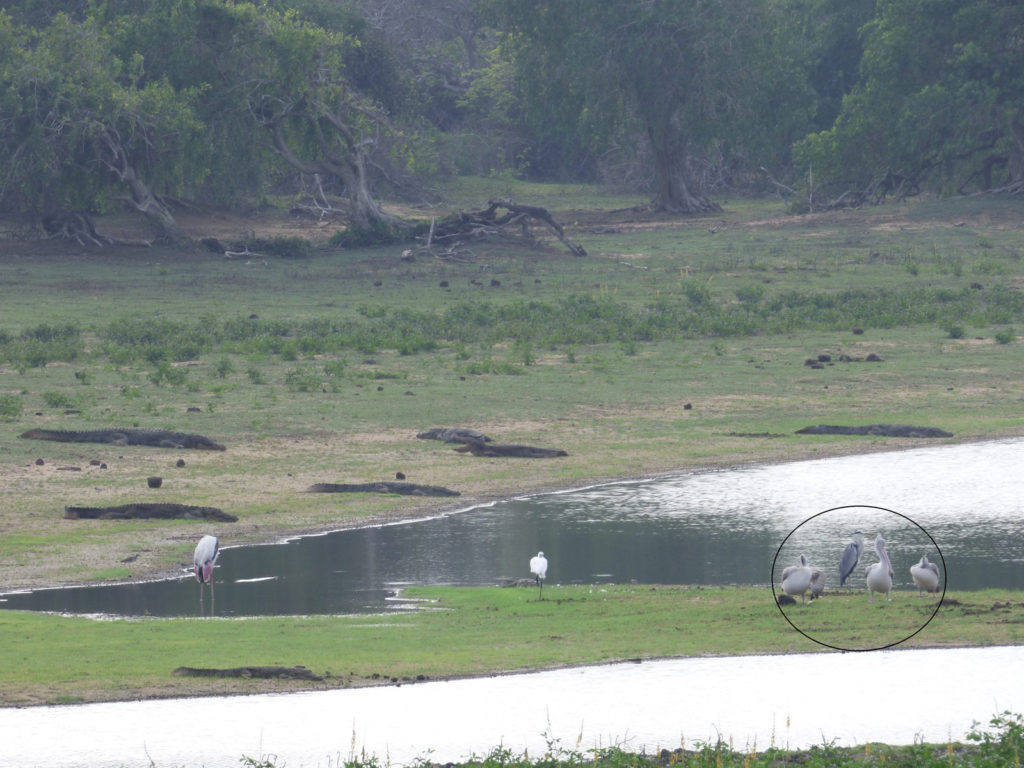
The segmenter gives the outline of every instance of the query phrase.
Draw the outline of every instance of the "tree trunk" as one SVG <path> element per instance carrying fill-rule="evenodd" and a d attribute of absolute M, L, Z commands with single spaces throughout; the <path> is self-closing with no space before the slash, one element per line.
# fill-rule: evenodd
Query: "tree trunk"
<path fill-rule="evenodd" d="M 668 212 L 689 214 L 718 212 L 722 210 L 720 206 L 708 197 L 692 191 L 696 186 L 689 177 L 690 175 L 686 160 L 686 143 L 672 136 L 669 126 L 658 127 L 649 126 L 648 131 L 654 162 L 656 191 L 652 206 L 655 210 Z"/>
<path fill-rule="evenodd" d="M 131 167 L 126 166 L 127 173 L 121 179 L 129 187 L 131 204 L 147 218 L 159 241 L 175 244 L 187 243 L 189 239 L 181 229 L 168 208 L 158 199 Z"/>
<path fill-rule="evenodd" d="M 1024 122 L 1015 116 L 1010 122 L 1010 132 L 1012 141 L 1007 162 L 1007 169 L 1010 179 L 1010 187 L 1016 192 L 1024 192 Z"/>
<path fill-rule="evenodd" d="M 103 132 L 98 150 L 102 161 L 113 175 L 127 187 L 129 195 L 124 199 L 145 216 L 156 234 L 157 240 L 174 244 L 187 243 L 189 239 L 180 228 L 170 211 L 156 196 L 132 165 L 117 130 L 112 128 Z"/>

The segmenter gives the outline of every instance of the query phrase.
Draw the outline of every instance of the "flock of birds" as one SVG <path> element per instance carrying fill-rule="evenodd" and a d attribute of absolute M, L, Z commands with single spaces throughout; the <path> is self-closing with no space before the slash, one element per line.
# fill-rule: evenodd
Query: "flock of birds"
<path fill-rule="evenodd" d="M 810 565 L 805 556 L 800 555 L 800 564 L 787 567 L 782 572 L 782 591 L 793 602 L 798 594 L 805 603 L 808 591 L 812 600 L 824 593 L 826 577 L 823 571 Z M 891 593 L 894 583 L 894 575 L 890 559 L 886 550 L 885 539 L 879 534 L 875 534 L 875 549 L 879 560 L 866 568 L 865 580 L 870 602 L 874 603 L 874 594 L 878 592 L 885 595 L 887 601 L 891 600 Z M 920 596 L 925 592 L 934 593 L 939 591 L 940 574 L 937 564 L 932 563 L 925 554 L 919 562 L 910 568 L 910 574 Z M 841 556 L 839 568 L 840 586 L 844 586 L 859 562 L 864 546 L 864 534 L 857 530 Z"/>
<path fill-rule="evenodd" d="M 782 572 L 782 591 L 793 602 L 797 594 L 804 603 L 809 591 L 812 601 L 824 593 L 826 578 L 824 571 L 809 564 L 805 555 L 800 554 L 800 564 L 787 567 Z M 882 593 L 889 601 L 895 579 L 883 536 L 875 534 L 875 548 L 879 561 L 866 567 L 865 580 L 870 602 L 874 602 L 874 593 Z M 212 603 L 213 597 L 213 569 L 219 554 L 219 541 L 214 535 L 204 535 L 196 545 L 193 561 L 194 576 L 200 585 L 200 603 L 202 603 L 204 586 L 209 583 Z M 910 574 L 919 594 L 939 592 L 939 568 L 924 555 L 917 564 L 910 567 Z M 839 568 L 840 586 L 844 586 L 858 564 L 864 548 L 864 535 L 857 530 L 841 556 Z M 529 560 L 529 567 L 539 591 L 539 599 L 543 600 L 543 583 L 547 576 L 548 561 L 542 550 Z"/>

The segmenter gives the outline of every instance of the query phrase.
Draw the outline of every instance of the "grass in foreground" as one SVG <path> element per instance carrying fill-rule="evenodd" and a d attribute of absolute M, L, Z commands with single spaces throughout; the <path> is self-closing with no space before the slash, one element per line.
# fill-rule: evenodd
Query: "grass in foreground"
<path fill-rule="evenodd" d="M 824 649 L 793 630 L 773 605 L 769 589 L 751 587 L 611 586 L 549 587 L 542 602 L 532 589 L 472 588 L 419 588 L 407 590 L 406 596 L 436 599 L 438 609 L 398 615 L 278 617 L 243 619 L 142 619 L 105 621 L 21 612 L 0 612 L 0 704 L 17 705 L 369 685 L 548 668 L 631 659 L 820 651 Z M 943 607 L 928 627 L 900 648 L 1024 644 L 1024 595 L 1019 591 L 948 592 L 949 608 Z M 304 665 L 327 679 L 318 683 L 196 679 L 171 676 L 178 666 L 219 668 Z M 908 593 L 897 593 L 894 602 L 911 604 L 907 611 L 924 611 Z"/>
<path fill-rule="evenodd" d="M 726 743 L 684 745 L 674 750 L 662 749 L 659 754 L 632 753 L 616 747 L 590 750 L 584 752 L 567 748 L 556 742 L 549 742 L 545 755 L 531 757 L 528 753 L 516 754 L 506 748 L 495 748 L 485 756 L 454 764 L 445 764 L 450 768 L 666 768 L 673 765 L 682 768 L 775 768 L 798 765 L 804 768 L 969 768 L 1019 768 L 1024 752 L 1024 719 L 1018 714 L 1006 712 L 991 718 L 987 727 L 975 726 L 967 737 L 967 743 L 925 744 L 898 746 L 871 743 L 852 747 L 837 747 L 827 743 L 804 750 L 782 750 L 773 745 L 760 752 L 755 748 L 743 752 Z M 380 768 L 381 762 L 375 758 L 353 758 L 345 762 L 346 768 Z M 276 768 L 274 759 L 243 757 L 240 764 L 249 768 Z M 423 761 L 424 768 L 432 768 L 433 762 Z"/>

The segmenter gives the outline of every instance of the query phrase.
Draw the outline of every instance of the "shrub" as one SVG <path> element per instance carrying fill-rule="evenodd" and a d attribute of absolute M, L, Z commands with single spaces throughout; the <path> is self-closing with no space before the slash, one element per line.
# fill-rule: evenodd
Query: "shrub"
<path fill-rule="evenodd" d="M 1008 344 L 1014 341 L 1016 337 L 1012 331 L 1008 330 L 1002 330 L 994 334 L 994 340 L 1000 344 Z"/>
<path fill-rule="evenodd" d="M 0 419 L 8 421 L 12 421 L 20 418 L 23 409 L 21 397 L 14 395 L 0 395 Z"/>
<path fill-rule="evenodd" d="M 42 393 L 43 402 L 49 407 L 54 408 L 71 408 L 75 406 L 75 401 L 70 397 L 62 393 L 54 391 L 50 391 Z"/>

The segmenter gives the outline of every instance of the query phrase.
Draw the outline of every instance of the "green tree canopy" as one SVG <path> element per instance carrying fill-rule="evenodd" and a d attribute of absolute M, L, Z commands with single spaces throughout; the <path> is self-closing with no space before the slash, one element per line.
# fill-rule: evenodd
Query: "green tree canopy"
<path fill-rule="evenodd" d="M 833 127 L 808 138 L 797 147 L 798 159 L 835 193 L 853 190 L 855 198 L 879 199 L 889 193 L 908 194 L 928 185 L 946 192 L 996 188 L 1024 192 L 1024 4 L 1011 0 L 888 0 L 880 4 L 878 17 L 865 27 L 861 82 L 846 97 Z"/>

